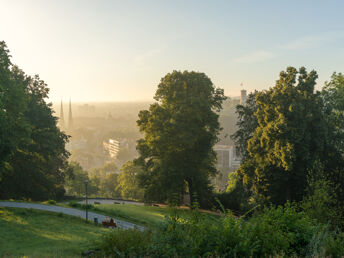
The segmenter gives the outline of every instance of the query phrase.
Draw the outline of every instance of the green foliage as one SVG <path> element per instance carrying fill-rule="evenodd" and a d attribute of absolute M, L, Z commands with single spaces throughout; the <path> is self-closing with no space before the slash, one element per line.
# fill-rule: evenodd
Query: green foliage
<path fill-rule="evenodd" d="M 71 195 L 81 196 L 85 194 L 85 186 L 86 188 L 85 182 L 90 180 L 89 179 L 88 174 L 78 163 L 72 161 L 72 162 L 69 163 L 67 168 L 69 171 L 70 177 L 66 178 L 65 187 L 67 191 L 68 194 Z"/>
<path fill-rule="evenodd" d="M 258 122 L 257 118 L 255 114 L 257 110 L 256 99 L 257 94 L 258 96 L 258 91 L 254 91 L 253 93 L 249 93 L 245 104 L 236 106 L 236 111 L 238 118 L 237 124 L 238 130 L 230 137 L 234 140 L 237 150 L 241 155 L 243 160 L 247 160 L 245 159 L 250 157 L 247 149 L 248 145 L 248 142 L 252 137 L 255 130 L 258 126 Z"/>
<path fill-rule="evenodd" d="M 169 214 L 169 208 L 142 205 L 128 204 L 101 204 L 99 205 L 94 205 L 94 207 L 97 211 L 112 217 L 125 220 L 130 222 L 150 228 L 157 228 L 164 220 L 165 216 Z M 186 213 L 189 211 L 185 211 Z"/>
<path fill-rule="evenodd" d="M 344 253 L 344 233 L 342 232 L 330 232 L 326 237 L 325 241 L 324 239 L 325 245 L 324 250 L 323 252 L 325 257 L 343 257 Z"/>
<path fill-rule="evenodd" d="M 146 255 L 148 247 L 151 241 L 151 233 L 148 231 L 141 231 L 134 229 L 116 229 L 108 233 L 103 235 L 101 240 L 97 246 L 102 250 L 103 254 L 107 257 L 143 257 Z"/>
<path fill-rule="evenodd" d="M 48 200 L 48 204 L 55 205 L 56 203 L 56 201 L 54 200 Z"/>
<path fill-rule="evenodd" d="M 341 214 L 342 220 L 344 217 L 344 171 L 343 172 L 344 164 L 344 128 L 343 124 L 344 116 L 344 76 L 340 73 L 334 73 L 331 77 L 330 81 L 325 83 L 325 86 L 321 93 L 324 103 L 324 114 L 325 112 L 328 128 L 328 132 L 329 136 L 327 140 L 328 144 L 326 152 L 327 156 L 327 161 L 324 165 L 324 170 L 326 175 L 325 179 L 329 181 L 333 185 L 335 185 L 336 205 L 338 207 L 342 210 Z"/>
<path fill-rule="evenodd" d="M 71 201 L 67 204 L 71 207 L 76 208 L 80 208 L 81 207 L 81 203 L 80 205 L 79 203 L 74 201 Z"/>
<path fill-rule="evenodd" d="M 95 206 L 91 204 L 81 204 L 77 202 L 72 201 L 68 203 L 68 206 L 75 208 L 84 209 L 86 209 L 86 206 L 88 209 L 92 209 L 95 210 Z"/>
<path fill-rule="evenodd" d="M 214 194 L 215 202 L 217 209 L 222 210 L 221 205 L 222 205 L 224 209 L 228 209 L 232 212 L 236 214 L 242 214 L 246 212 L 250 209 L 249 198 L 250 198 L 250 194 L 247 190 L 237 172 L 233 172 L 228 175 L 228 186 L 225 192 L 216 193 Z"/>
<path fill-rule="evenodd" d="M 93 169 L 89 171 L 90 183 L 90 193 L 99 196 L 110 198 L 117 198 L 121 196 L 121 194 L 119 190 L 118 189 L 118 183 L 119 185 L 118 179 L 119 175 L 118 174 L 118 169 L 115 163 L 113 162 L 109 162 L 111 163 L 106 163 L 106 164 L 99 168 Z"/>
<path fill-rule="evenodd" d="M 203 215 L 196 212 L 189 218 L 178 217 L 178 216 L 171 217 L 166 225 L 153 241 L 155 245 L 153 248 L 154 255 L 161 255 L 166 254 L 171 257 L 195 257 L 204 256 L 209 257 L 213 256 L 220 257 L 263 257 L 288 254 L 289 255 L 296 254 L 301 255 L 312 237 L 315 228 L 311 221 L 301 213 L 298 213 L 290 207 L 284 208 L 280 207 L 265 210 L 264 213 L 251 219 L 247 222 L 241 219 L 237 219 L 229 215 L 218 219 Z"/>
<path fill-rule="evenodd" d="M 215 88 L 210 79 L 203 73 L 174 71 L 162 78 L 154 98 L 157 102 L 151 105 L 149 110 L 140 111 L 137 123 L 141 132 L 144 133 L 144 138 L 139 140 L 137 146 L 140 156 L 135 162 L 144 168 L 138 176 L 141 185 L 144 189 L 146 200 L 180 202 L 187 187 L 192 199 L 195 193 L 203 206 L 209 199 L 211 195 L 211 189 L 209 177 L 217 173 L 215 166 L 216 156 L 212 148 L 218 140 L 217 136 L 220 130 L 217 112 L 221 110 L 222 101 L 226 99 L 222 89 Z"/>
<path fill-rule="evenodd" d="M 214 217 L 195 210 L 190 213 L 182 213 L 177 210 L 173 210 L 162 226 L 156 231 L 149 233 L 136 230 L 126 233 L 120 231 L 112 232 L 104 237 L 100 245 L 102 250 L 106 250 L 108 255 L 119 257 L 129 256 L 134 257 L 141 257 L 145 256 L 152 257 L 273 257 L 277 256 L 298 257 L 314 257 L 328 255 L 335 257 L 340 257 L 344 254 L 343 243 L 343 235 L 335 231 L 330 231 L 326 225 L 318 224 L 304 213 L 297 211 L 296 207 L 287 203 L 285 207 L 269 208 L 247 220 L 236 218 L 229 214 L 225 214 L 220 217 Z M 139 243 L 136 251 L 136 246 L 135 241 Z"/>
<path fill-rule="evenodd" d="M 326 178 L 323 167 L 317 163 L 314 165 L 316 166 L 308 178 L 308 183 L 307 192 L 299 206 L 306 212 L 306 214 L 310 217 L 324 224 L 331 223 L 334 227 L 341 226 L 341 222 L 340 215 L 337 204 L 336 199 L 336 187 L 328 180 Z"/>
<path fill-rule="evenodd" d="M 326 161 L 327 137 L 327 125 L 323 110 L 323 102 L 319 92 L 313 92 L 317 75 L 315 71 L 307 73 L 305 68 L 296 69 L 292 67 L 288 67 L 286 72 L 282 71 L 279 79 L 274 87 L 266 91 L 256 93 L 256 110 L 254 114 L 258 123 L 247 145 L 248 156 L 241 165 L 239 172 L 245 184 L 254 194 L 256 200 L 267 201 L 277 204 L 282 204 L 289 200 L 302 200 L 307 184 L 307 174 L 317 159 L 322 163 Z"/>
<path fill-rule="evenodd" d="M 118 177 L 118 184 L 117 188 L 121 193 L 121 197 L 125 199 L 140 200 L 144 199 L 143 198 L 143 188 L 139 187 L 137 175 L 143 170 L 140 166 L 136 165 L 132 162 L 126 162 L 128 163 L 124 164 Z"/>
<path fill-rule="evenodd" d="M 49 91 L 46 84 L 37 75 L 33 77 L 27 75 L 16 66 L 11 64 L 10 59 L 9 52 L 4 42 L 0 42 L 0 161 L 0 197 L 4 199 L 15 198 L 15 199 L 30 198 L 35 200 L 54 199 L 61 198 L 64 193 L 63 183 L 64 177 L 63 169 L 69 155 L 65 148 L 68 137 L 56 127 L 57 119 L 53 115 L 51 104 L 46 103 Z"/>

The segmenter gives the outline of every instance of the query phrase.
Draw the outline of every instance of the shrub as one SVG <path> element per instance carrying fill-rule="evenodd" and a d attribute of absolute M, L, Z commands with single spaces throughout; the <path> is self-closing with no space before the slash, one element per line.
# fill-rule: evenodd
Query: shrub
<path fill-rule="evenodd" d="M 324 243 L 324 252 L 326 257 L 343 257 L 344 253 L 344 233 L 340 232 L 331 232 L 325 240 Z"/>
<path fill-rule="evenodd" d="M 256 214 L 248 220 L 241 218 L 236 218 L 229 214 L 225 214 L 221 217 L 216 217 L 201 213 L 195 210 L 188 214 L 183 213 L 173 210 L 170 215 L 158 230 L 152 233 L 135 230 L 116 230 L 104 236 L 99 246 L 106 256 L 125 257 L 138 257 L 142 256 L 153 257 L 263 257 L 288 256 L 302 257 L 306 256 L 315 257 L 326 256 L 339 257 L 344 254 L 344 235 L 329 231 L 329 226 L 318 224 L 304 213 L 297 210 L 296 206 L 288 203 L 284 206 L 265 208 L 260 214 Z"/>
<path fill-rule="evenodd" d="M 301 208 L 305 211 L 307 215 L 321 223 L 327 224 L 329 222 L 335 227 L 341 225 L 341 218 L 340 213 L 337 209 L 336 200 L 333 187 L 330 182 L 324 179 L 309 179 L 309 185 L 307 191 L 307 195 L 303 199 L 301 203 Z"/>
<path fill-rule="evenodd" d="M 153 238 L 151 249 L 150 253 L 154 256 L 189 257 L 211 256 L 228 257 L 264 257 L 280 255 L 286 255 L 290 256 L 294 255 L 303 256 L 316 230 L 313 220 L 309 219 L 304 213 L 297 212 L 289 203 L 286 207 L 282 207 L 265 209 L 263 213 L 252 218 L 247 221 L 228 215 L 221 218 L 214 218 L 207 215 L 195 212 L 190 218 L 181 217 L 178 215 L 170 217 L 167 223 Z"/>
<path fill-rule="evenodd" d="M 220 202 L 223 207 L 230 210 L 236 214 L 243 214 L 251 208 L 248 202 L 250 195 L 248 191 L 243 184 L 237 173 L 238 172 L 234 172 L 229 174 L 228 178 L 229 178 L 228 185 L 226 192 L 218 193 L 214 194 L 215 203 L 216 208 L 221 210 L 221 206 L 217 203 Z"/>
<path fill-rule="evenodd" d="M 143 256 L 147 253 L 148 247 L 151 241 L 151 233 L 147 231 L 142 231 L 135 229 L 116 229 L 105 234 L 97 245 L 101 249 L 103 253 L 106 257 L 139 257 Z"/>
<path fill-rule="evenodd" d="M 55 205 L 56 203 L 56 201 L 54 200 L 48 200 L 48 204 L 50 204 Z"/>
<path fill-rule="evenodd" d="M 77 202 L 73 201 L 71 201 L 67 204 L 71 207 L 77 208 L 86 209 L 86 204 L 81 204 Z M 87 204 L 87 208 L 90 209 L 95 209 L 94 205 L 91 204 Z"/>
<path fill-rule="evenodd" d="M 78 207 L 81 207 L 82 209 L 86 209 L 87 206 L 87 209 L 94 209 L 94 205 L 90 204 L 85 205 L 87 204 L 80 204 L 82 205 Z"/>
<path fill-rule="evenodd" d="M 260 250 L 266 249 L 268 253 L 274 252 L 279 253 L 284 253 L 288 255 L 296 254 L 303 257 L 312 239 L 313 235 L 318 231 L 314 221 L 307 216 L 304 212 L 298 212 L 295 206 L 288 203 L 284 207 L 280 206 L 276 208 L 272 207 L 264 210 L 262 214 L 252 217 L 249 222 L 254 230 L 252 233 L 254 238 L 259 239 L 258 243 L 260 246 Z M 271 249 L 270 244 L 275 245 L 275 248 Z"/>
<path fill-rule="evenodd" d="M 80 206 L 82 205 L 74 201 L 70 201 L 68 204 L 70 207 L 78 208 L 82 207 Z"/>

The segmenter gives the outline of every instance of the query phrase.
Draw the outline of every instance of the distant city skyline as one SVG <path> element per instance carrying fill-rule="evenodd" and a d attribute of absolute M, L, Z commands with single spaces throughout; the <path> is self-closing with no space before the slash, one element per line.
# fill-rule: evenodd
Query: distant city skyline
<path fill-rule="evenodd" d="M 192 70 L 206 73 L 216 86 L 224 89 L 227 96 L 240 96 L 240 91 L 243 87 L 248 91 L 268 89 L 273 86 L 280 72 L 288 66 L 305 67 L 309 70 L 315 69 L 319 75 L 317 88 L 320 89 L 333 72 L 344 72 L 344 18 L 342 14 L 344 2 L 339 0 L 319 1 L 304 0 L 278 1 L 269 0 L 255 1 L 163 1 L 154 0 L 138 1 L 44 0 L 0 0 L 2 13 L 0 17 L 0 39 L 6 42 L 11 53 L 13 62 L 30 75 L 38 74 L 50 87 L 50 101 L 58 103 L 62 100 L 66 102 L 71 98 L 73 102 L 151 101 L 161 78 L 174 70 Z"/>

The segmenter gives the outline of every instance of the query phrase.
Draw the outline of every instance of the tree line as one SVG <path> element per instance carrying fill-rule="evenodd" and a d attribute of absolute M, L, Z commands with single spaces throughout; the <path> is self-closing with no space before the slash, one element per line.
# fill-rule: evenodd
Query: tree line
<path fill-rule="evenodd" d="M 344 207 L 344 182 L 343 169 L 344 134 L 343 130 L 344 102 L 344 75 L 336 72 L 320 91 L 315 90 L 317 75 L 316 71 L 307 72 L 305 68 L 298 69 L 291 67 L 281 72 L 276 84 L 269 89 L 250 93 L 246 103 L 236 107 L 238 118 L 238 129 L 232 137 L 242 156 L 242 162 L 235 174 L 230 174 L 228 192 L 216 195 L 210 179 L 218 173 L 216 166 L 216 154 L 212 148 L 219 140 L 220 127 L 219 116 L 225 96 L 223 89 L 215 87 L 211 80 L 204 73 L 172 71 L 161 79 L 154 97 L 156 102 L 150 105 L 149 109 L 140 111 L 137 124 L 143 137 L 136 142 L 139 157 L 125 164 L 119 172 L 114 164 L 108 164 L 101 168 L 86 172 L 76 163 L 67 164 L 69 153 L 64 149 L 69 136 L 59 130 L 50 104 L 46 102 L 49 90 L 38 75 L 31 77 L 10 62 L 10 54 L 4 41 L 0 44 L 0 198 L 30 198 L 38 200 L 63 197 L 66 188 L 70 194 L 81 195 L 84 190 L 82 185 L 86 179 L 91 182 L 91 192 L 110 197 L 118 197 L 181 204 L 185 195 L 189 195 L 192 203 L 196 202 L 205 207 L 214 206 L 214 196 L 231 209 L 242 210 L 260 204 L 283 204 L 289 201 L 299 201 L 311 200 L 310 196 L 317 195 L 328 203 L 328 208 Z"/>
<path fill-rule="evenodd" d="M 51 105 L 46 102 L 48 96 L 49 90 L 44 81 L 40 79 L 38 75 L 33 76 L 28 76 L 17 66 L 13 64 L 10 59 L 10 54 L 5 42 L 1 41 L 0 46 L 0 165 L 0 199 L 16 198 L 15 199 L 29 198 L 41 200 L 61 198 L 64 194 L 64 180 L 65 174 L 63 169 L 66 165 L 69 154 L 65 149 L 65 145 L 68 140 L 68 136 L 59 130 L 57 126 L 57 118 L 53 116 Z"/>
<path fill-rule="evenodd" d="M 88 181 L 88 192 L 89 196 L 119 199 L 143 200 L 143 189 L 139 187 L 138 183 L 137 174 L 140 172 L 141 168 L 135 165 L 130 161 L 123 165 L 120 170 L 114 162 L 107 163 L 99 168 L 90 169 L 89 171 L 84 170 L 78 163 L 73 161 L 69 163 L 67 170 L 70 170 L 70 176 L 66 178 L 65 183 L 66 194 L 70 196 L 83 196 L 85 193 L 85 182 Z"/>
<path fill-rule="evenodd" d="M 316 71 L 308 72 L 303 66 L 299 69 L 290 66 L 282 73 L 274 86 L 267 90 L 253 92 L 249 94 L 246 104 L 237 106 L 238 122 L 238 129 L 232 137 L 242 156 L 242 163 L 236 173 L 230 175 L 229 190 L 224 194 L 214 194 L 231 208 L 240 209 L 262 204 L 283 204 L 289 201 L 299 202 L 320 191 L 319 187 L 326 187 L 322 191 L 330 200 L 328 209 L 336 209 L 344 206 L 344 175 L 343 171 L 344 159 L 344 133 L 343 129 L 344 101 L 344 78 L 342 74 L 334 73 L 331 78 L 320 91 L 314 90 L 318 76 Z M 180 204 L 184 194 L 190 194 L 191 202 L 195 201 L 205 207 L 210 207 L 215 204 L 213 188 L 209 179 L 218 173 L 215 166 L 216 158 L 213 147 L 218 140 L 218 136 L 221 129 L 218 120 L 218 115 L 225 97 L 222 89 L 216 88 L 208 77 L 204 73 L 174 71 L 162 78 L 155 95 L 156 103 L 152 104 L 149 109 L 141 111 L 137 123 L 144 136 L 138 142 L 137 148 L 140 156 L 133 162 L 143 168 L 137 177 L 146 199 Z"/>

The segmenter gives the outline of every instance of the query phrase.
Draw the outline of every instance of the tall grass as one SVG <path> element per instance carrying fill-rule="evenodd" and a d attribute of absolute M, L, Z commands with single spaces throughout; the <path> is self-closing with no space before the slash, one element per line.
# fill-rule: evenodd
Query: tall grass
<path fill-rule="evenodd" d="M 146 256 L 151 257 L 263 257 L 286 256 L 305 257 L 324 256 L 341 257 L 344 253 L 343 248 L 344 244 L 343 237 L 339 232 L 331 231 L 327 225 L 318 224 L 304 213 L 299 211 L 289 203 L 285 207 L 269 208 L 260 213 L 253 216 L 249 219 L 237 218 L 225 213 L 221 218 L 212 217 L 197 211 L 187 214 L 182 214 L 178 211 L 172 212 L 160 228 L 152 233 L 135 231 L 122 231 L 112 232 L 110 237 L 104 237 L 100 248 L 107 251 L 106 255 L 117 257 L 131 256 L 140 257 Z M 139 248 L 137 252 L 132 248 L 134 243 L 138 244 Z M 111 248 L 116 251 L 111 252 Z"/>

